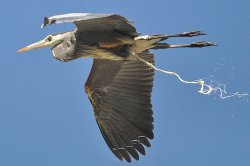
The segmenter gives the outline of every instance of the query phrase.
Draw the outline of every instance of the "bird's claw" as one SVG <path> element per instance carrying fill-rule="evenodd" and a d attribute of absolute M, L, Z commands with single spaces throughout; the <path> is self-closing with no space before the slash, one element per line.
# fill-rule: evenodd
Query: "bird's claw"
<path fill-rule="evenodd" d="M 207 34 L 201 31 L 193 31 L 191 32 L 185 32 L 180 35 L 183 37 L 191 37 L 196 36 L 205 35 Z"/>
<path fill-rule="evenodd" d="M 191 43 L 190 47 L 201 47 L 199 48 L 203 47 L 214 46 L 218 46 L 216 44 L 211 42 L 202 41 L 200 42 L 195 42 Z"/>

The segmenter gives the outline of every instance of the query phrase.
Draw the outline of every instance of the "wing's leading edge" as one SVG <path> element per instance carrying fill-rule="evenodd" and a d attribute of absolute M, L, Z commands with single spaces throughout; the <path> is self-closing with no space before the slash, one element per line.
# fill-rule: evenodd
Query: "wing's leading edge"
<path fill-rule="evenodd" d="M 77 28 L 77 36 L 81 36 L 79 37 L 82 38 L 92 32 L 92 37 L 96 38 L 100 35 L 102 35 L 106 34 L 111 38 L 118 33 L 121 36 L 131 37 L 132 40 L 134 36 L 135 37 L 139 35 L 136 31 L 135 27 L 125 18 L 119 15 L 115 14 L 107 14 L 85 13 L 70 13 L 72 14 L 68 14 L 58 15 L 50 17 L 46 17 L 44 18 L 44 22 L 41 27 L 43 28 L 43 27 L 48 25 L 62 23 L 67 22 L 71 22 L 75 24 Z M 101 38 L 103 37 L 98 37 Z"/>
<path fill-rule="evenodd" d="M 44 22 L 41 26 L 41 28 L 42 28 L 48 25 L 61 23 L 68 22 L 73 22 L 87 20 L 101 18 L 108 17 L 116 14 L 106 14 L 90 13 L 71 13 L 69 14 L 65 14 L 53 16 L 44 18 Z"/>

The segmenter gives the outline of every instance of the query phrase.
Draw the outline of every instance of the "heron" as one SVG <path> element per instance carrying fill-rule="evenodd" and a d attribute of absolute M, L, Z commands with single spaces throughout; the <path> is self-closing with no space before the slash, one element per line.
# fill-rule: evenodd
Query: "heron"
<path fill-rule="evenodd" d="M 125 159 L 127 162 L 131 162 L 132 156 L 135 160 L 139 160 L 139 153 L 145 155 L 145 147 L 151 147 L 150 140 L 154 139 L 153 113 L 152 109 L 151 96 L 155 71 L 139 59 L 143 59 L 154 65 L 154 54 L 149 51 L 153 49 L 163 49 L 189 47 L 190 48 L 211 46 L 215 43 L 202 41 L 200 42 L 193 42 L 189 44 L 170 44 L 162 42 L 170 38 L 177 37 L 190 37 L 204 35 L 206 34 L 200 31 L 195 31 L 169 35 L 165 34 L 143 35 L 137 32 L 132 22 L 120 15 L 116 14 L 77 13 L 71 13 L 47 17 L 45 17 L 41 28 L 49 25 L 68 22 L 75 24 L 76 29 L 72 31 L 50 35 L 39 41 L 18 50 L 18 52 L 22 52 L 38 48 L 51 47 L 53 57 L 61 61 L 65 62 L 84 57 L 88 57 L 93 58 L 92 68 L 85 84 L 85 91 L 93 107 L 95 118 L 101 133 L 106 143 L 115 156 L 121 160 Z"/>

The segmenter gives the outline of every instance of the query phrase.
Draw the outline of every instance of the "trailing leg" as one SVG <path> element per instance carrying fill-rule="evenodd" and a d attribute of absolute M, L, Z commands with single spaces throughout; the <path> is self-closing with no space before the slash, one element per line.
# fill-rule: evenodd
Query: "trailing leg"
<path fill-rule="evenodd" d="M 206 34 L 200 31 L 193 31 L 191 32 L 182 32 L 184 33 L 165 35 L 166 34 L 153 35 L 149 35 L 139 36 L 134 38 L 135 42 L 135 46 L 134 48 L 136 53 L 138 53 L 142 52 L 146 50 L 153 49 L 163 49 L 172 48 L 189 47 L 201 47 L 212 46 L 216 44 L 209 42 L 194 42 L 190 44 L 174 45 L 169 44 L 165 43 L 158 43 L 169 38 L 180 37 L 191 37 L 203 35 L 207 35 Z"/>
<path fill-rule="evenodd" d="M 200 42 L 193 42 L 189 44 L 175 44 L 159 43 L 154 43 L 154 47 L 150 48 L 153 49 L 160 49 L 175 48 L 182 48 L 186 47 L 191 48 L 199 48 L 211 46 L 216 46 L 216 44 L 211 42 L 202 41 Z"/>
<path fill-rule="evenodd" d="M 154 35 L 149 35 L 139 36 L 134 39 L 136 40 L 147 40 L 160 39 L 160 41 L 165 40 L 172 37 L 191 37 L 203 35 L 207 35 L 206 34 L 200 31 L 193 31 L 191 32 L 185 32 L 177 34 L 168 34 L 170 35 L 166 34 Z"/>

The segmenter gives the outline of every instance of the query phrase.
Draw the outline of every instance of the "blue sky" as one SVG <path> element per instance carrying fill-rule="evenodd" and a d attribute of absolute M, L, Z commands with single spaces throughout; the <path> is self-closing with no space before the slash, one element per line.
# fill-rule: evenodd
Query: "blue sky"
<path fill-rule="evenodd" d="M 59 62 L 53 58 L 50 49 L 43 49 L 20 54 L 16 53 L 17 49 L 39 40 L 49 34 L 75 29 L 73 24 L 62 24 L 39 29 L 44 16 L 75 12 L 112 13 L 118 13 L 134 21 L 138 31 L 144 34 L 168 33 L 168 34 L 188 31 L 201 30 L 209 35 L 190 39 L 179 39 L 169 40 L 169 43 L 183 43 L 206 40 L 217 42 L 218 46 L 209 48 L 197 49 L 178 49 L 155 51 L 156 56 L 156 66 L 165 69 L 178 72 L 184 79 L 191 80 L 205 78 L 218 81 L 227 85 L 227 91 L 232 92 L 250 92 L 250 58 L 249 54 L 250 20 L 250 1 L 246 0 L 237 1 L 217 0 L 204 1 L 192 0 L 187 1 L 183 0 L 171 1 L 164 0 L 152 1 L 123 1 L 117 0 L 99 1 L 95 0 L 89 1 L 32 1 L 24 0 L 20 1 L 1 1 L 1 29 L 0 94 L 0 166 L 46 166 L 123 165 L 128 165 L 116 159 L 105 144 L 94 119 L 92 108 L 83 89 L 84 84 L 92 64 L 92 59 L 81 59 L 66 63 Z M 129 165 L 146 166 L 157 165 L 174 166 L 245 166 L 250 165 L 250 105 L 247 99 L 237 97 L 224 100 L 219 99 L 218 95 L 203 96 L 197 92 L 199 87 L 180 83 L 174 76 L 157 73 L 155 77 L 154 91 L 152 95 L 155 123 L 155 137 L 152 143 L 152 147 L 148 149 L 146 157 L 141 156 L 139 163 L 135 161 Z"/>

